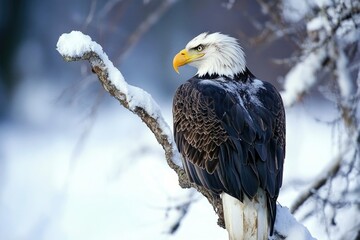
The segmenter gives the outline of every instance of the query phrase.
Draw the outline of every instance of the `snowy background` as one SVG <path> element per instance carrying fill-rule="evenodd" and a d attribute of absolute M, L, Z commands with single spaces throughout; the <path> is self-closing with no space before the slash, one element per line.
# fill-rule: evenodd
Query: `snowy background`
<path fill-rule="evenodd" d="M 219 31 L 239 37 L 248 59 L 248 65 L 258 78 L 270 81 L 281 90 L 281 77 L 288 71 L 286 67 L 273 64 L 272 59 L 289 55 L 293 46 L 281 40 L 269 45 L 258 47 L 246 43 L 245 38 L 254 34 L 246 19 L 250 15 L 261 16 L 260 10 L 253 3 L 236 4 L 229 10 L 219 1 L 209 1 L 207 5 L 185 1 L 170 1 L 158 15 L 160 19 L 137 40 L 127 41 L 128 37 L 140 26 L 147 17 L 160 8 L 162 2 L 148 1 L 134 3 L 130 1 L 47 1 L 33 1 L 22 1 L 21 10 L 11 1 L 3 1 L 0 21 L 3 31 L 9 22 L 16 33 L 1 31 L 3 39 L 13 33 L 12 42 L 17 45 L 9 52 L 3 52 L 10 64 L 0 69 L 0 224 L 0 239 L 160 239 L 227 239 L 226 231 L 216 225 L 217 218 L 207 200 L 190 190 L 183 190 L 178 186 L 176 174 L 166 165 L 162 149 L 152 134 L 139 118 L 123 108 L 102 89 L 86 63 L 66 63 L 56 51 L 56 41 L 62 33 L 77 29 L 89 34 L 102 45 L 116 67 L 120 69 L 128 82 L 147 90 L 158 103 L 167 122 L 171 125 L 171 100 L 176 87 L 194 74 L 195 70 L 188 67 L 181 69 L 181 76 L 175 73 L 171 66 L 173 56 L 194 36 L 203 31 Z M 287 152 L 284 169 L 284 184 L 278 200 L 281 205 L 290 207 L 298 195 L 329 163 L 337 152 L 338 133 L 328 122 L 333 120 L 337 110 L 324 99 L 313 93 L 299 104 L 287 109 Z M 302 222 L 316 239 L 327 239 L 327 234 L 321 210 L 314 216 Z M 190 200 L 192 203 L 178 230 L 173 235 L 167 234 L 175 207 Z M 359 221 L 358 217 L 350 212 L 336 217 L 343 221 Z M 221 15 L 222 21 L 198 22 L 198 14 L 216 19 Z M 341 236 L 347 229 L 342 228 L 332 237 Z M 20 18 L 9 14 L 20 10 Z M 300 221 L 303 216 L 301 212 L 296 216 Z M 132 46 L 125 50 L 123 46 Z"/>

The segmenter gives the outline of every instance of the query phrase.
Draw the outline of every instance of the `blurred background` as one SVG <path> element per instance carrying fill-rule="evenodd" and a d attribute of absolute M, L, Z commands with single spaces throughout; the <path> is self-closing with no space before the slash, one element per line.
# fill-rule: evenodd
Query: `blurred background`
<path fill-rule="evenodd" d="M 172 58 L 190 39 L 203 32 L 221 32 L 238 38 L 246 54 L 247 66 L 260 79 L 270 81 L 281 91 L 286 89 L 289 73 L 306 60 L 311 48 L 308 40 L 318 43 L 317 50 L 333 41 L 340 46 L 348 60 L 344 65 L 349 66 L 358 59 L 359 18 L 354 18 L 350 31 L 355 37 L 347 44 L 338 42 L 344 35 L 333 35 L 329 41 L 321 43 L 321 27 L 313 29 L 310 36 L 307 23 L 321 12 L 338 9 L 337 1 L 330 1 L 334 5 L 316 4 L 311 1 L 277 1 L 273 4 L 249 0 L 239 1 L 211 0 L 207 1 L 173 0 L 105 0 L 61 0 L 42 1 L 38 0 L 0 0 L 0 239 L 190 239 L 226 239 L 226 231 L 216 226 L 216 216 L 206 199 L 193 191 L 180 189 L 177 184 L 177 176 L 166 164 L 162 149 L 146 126 L 134 115 L 126 110 L 102 88 L 87 62 L 66 63 L 55 49 L 59 35 L 75 30 L 81 31 L 100 44 L 129 84 L 137 86 L 149 92 L 162 108 L 166 120 L 172 125 L 171 113 L 172 97 L 178 85 L 196 73 L 191 67 L 180 68 L 180 76 L 172 70 Z M 351 102 L 344 107 L 341 88 L 335 87 L 340 72 L 332 72 L 334 55 L 325 61 L 323 58 L 314 81 L 308 85 L 300 83 L 297 100 L 287 106 L 287 153 L 284 176 L 284 186 L 279 199 L 280 205 L 292 207 L 302 193 L 306 192 L 318 178 L 325 179 L 315 195 L 311 193 L 295 216 L 319 239 L 355 239 L 359 230 L 359 201 L 352 200 L 359 192 L 358 135 L 357 86 L 359 65 L 352 65 L 347 76 L 352 84 Z M 338 155 L 348 160 L 343 171 L 327 172 Z M 359 15 L 358 6 L 341 1 L 344 6 L 334 18 L 347 9 Z M 343 154 L 345 139 L 352 139 L 352 149 Z M 177 217 L 180 207 L 186 210 L 182 218 Z M 345 217 L 352 223 L 338 222 Z M 344 123 L 350 119 L 353 124 L 349 127 Z M 344 117 L 346 106 L 350 117 Z M 337 180 L 339 173 L 347 176 Z M 347 232 L 354 233 L 348 238 Z"/>

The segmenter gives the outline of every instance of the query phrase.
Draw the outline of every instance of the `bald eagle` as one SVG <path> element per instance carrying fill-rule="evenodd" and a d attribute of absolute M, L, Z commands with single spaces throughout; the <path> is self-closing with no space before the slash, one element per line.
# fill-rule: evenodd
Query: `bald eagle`
<path fill-rule="evenodd" d="M 188 64 L 197 68 L 197 74 L 179 87 L 176 92 L 173 101 L 173 118 L 175 142 L 184 160 L 183 164 L 190 181 L 211 191 L 215 197 L 221 197 L 223 203 L 225 226 L 229 234 L 229 239 L 268 239 L 269 234 L 273 234 L 276 211 L 276 202 L 282 182 L 283 166 L 285 155 L 285 113 L 281 97 L 275 87 L 268 82 L 257 79 L 246 66 L 245 54 L 235 38 L 219 33 L 202 33 L 193 39 L 174 57 L 173 66 L 177 73 L 180 66 Z"/>

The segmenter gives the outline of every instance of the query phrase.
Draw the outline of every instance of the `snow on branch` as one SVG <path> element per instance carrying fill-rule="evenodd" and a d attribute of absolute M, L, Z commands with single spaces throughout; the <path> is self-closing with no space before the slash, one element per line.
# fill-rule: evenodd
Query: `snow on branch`
<path fill-rule="evenodd" d="M 306 201 L 310 199 L 310 197 L 314 195 L 316 192 L 318 190 L 327 183 L 329 179 L 334 178 L 334 177 L 340 169 L 343 158 L 344 152 L 342 152 L 336 156 L 326 169 L 324 169 L 320 175 L 312 183 L 306 190 L 302 192 L 295 202 L 294 202 L 292 207 L 291 208 L 291 212 L 294 214 Z"/>
<path fill-rule="evenodd" d="M 126 108 L 132 112 L 138 115 L 154 134 L 157 140 L 164 150 L 166 159 L 169 167 L 175 171 L 179 178 L 179 185 L 183 188 L 188 188 L 192 187 L 196 189 L 206 197 L 212 205 L 215 211 L 219 215 L 218 224 L 224 228 L 224 224 L 221 199 L 215 199 L 209 190 L 191 183 L 187 177 L 185 172 L 181 165 L 181 157 L 172 136 L 171 129 L 162 116 L 161 111 L 158 105 L 151 96 L 151 95 L 142 89 L 128 84 L 125 80 L 120 71 L 115 67 L 99 44 L 95 42 L 88 36 L 78 31 L 74 31 L 60 35 L 57 45 L 57 50 L 67 62 L 85 60 L 89 61 L 93 71 L 98 77 L 103 87 Z"/>
<path fill-rule="evenodd" d="M 306 240 L 316 240 L 311 235 L 307 228 L 302 225 L 302 224 L 298 222 L 290 212 L 290 211 L 287 207 L 283 207 L 279 205 L 277 205 L 277 213 L 274 227 L 275 231 L 274 232 L 274 236 L 269 238 L 269 240 L 281 240 L 285 239 Z"/>
<path fill-rule="evenodd" d="M 291 106 L 300 99 L 308 91 L 316 84 L 317 78 L 316 74 L 322 66 L 327 57 L 325 48 L 321 48 L 316 51 L 312 52 L 305 58 L 292 68 L 285 78 L 284 85 L 284 91 L 282 92 L 282 96 L 285 106 Z"/>
<path fill-rule="evenodd" d="M 299 9 L 299 5 L 297 1 L 281 1 L 277 4 L 269 3 L 266 1 L 258 0 L 263 8 L 266 8 L 275 25 L 268 23 L 264 32 L 269 32 L 265 38 L 268 42 L 272 35 L 277 37 L 289 36 L 292 41 L 300 47 L 301 52 L 289 61 L 283 61 L 293 66 L 285 77 L 284 82 L 284 90 L 282 94 L 285 106 L 291 106 L 300 100 L 317 85 L 322 84 L 320 75 L 325 76 L 324 73 L 337 73 L 336 79 L 343 104 L 349 104 L 354 95 L 354 91 L 355 87 L 351 79 L 351 75 L 348 70 L 350 61 L 346 55 L 350 56 L 356 52 L 356 49 L 351 50 L 351 46 L 356 46 L 359 38 L 360 28 L 360 6 L 359 2 L 325 1 L 318 6 L 319 3 L 304 3 L 304 9 Z M 294 21 L 299 22 L 301 18 L 306 27 L 304 33 L 306 34 L 305 38 L 300 38 L 299 30 Z M 284 12 L 279 17 L 282 10 Z M 283 18 L 283 22 L 278 20 Z"/>
<path fill-rule="evenodd" d="M 100 81 L 104 88 L 126 108 L 139 116 L 154 134 L 159 143 L 163 146 L 169 166 L 178 173 L 185 174 L 181 168 L 181 157 L 174 143 L 170 127 L 165 121 L 161 113 L 160 108 L 151 96 L 146 92 L 138 87 L 132 86 L 127 83 L 119 70 L 112 63 L 100 45 L 95 42 L 88 36 L 78 31 L 72 31 L 71 33 L 61 35 L 57 44 L 57 49 L 66 61 L 88 60 L 92 67 L 93 72 L 98 75 Z"/>
<path fill-rule="evenodd" d="M 93 71 L 98 77 L 100 82 L 105 89 L 126 108 L 140 117 L 144 123 L 148 126 L 155 136 L 157 140 L 162 146 L 165 152 L 165 156 L 169 167 L 175 171 L 179 178 L 179 185 L 183 188 L 188 188 L 192 187 L 205 196 L 213 207 L 219 218 L 218 225 L 224 227 L 223 211 L 221 199 L 215 197 L 206 189 L 191 183 L 187 177 L 185 172 L 181 165 L 181 157 L 172 136 L 171 129 L 164 119 L 158 105 L 149 93 L 137 87 L 129 85 L 125 80 L 120 71 L 112 63 L 100 45 L 95 42 L 88 36 L 78 31 L 74 31 L 67 33 L 61 35 L 57 43 L 57 50 L 67 62 L 85 60 L 89 61 Z M 294 239 L 305 240 L 314 239 L 305 227 L 296 221 L 288 209 L 284 207 L 277 206 L 277 216 L 275 224 L 275 233 L 271 240 L 286 239 Z M 181 215 L 175 219 L 183 219 Z"/>

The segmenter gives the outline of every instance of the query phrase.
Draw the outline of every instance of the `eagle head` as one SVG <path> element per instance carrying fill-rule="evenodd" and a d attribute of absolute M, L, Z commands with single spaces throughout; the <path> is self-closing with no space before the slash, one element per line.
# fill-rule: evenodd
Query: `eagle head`
<path fill-rule="evenodd" d="M 197 68 L 198 70 L 197 75 L 200 77 L 207 74 L 211 75 L 216 74 L 222 76 L 232 77 L 240 73 L 244 72 L 246 68 L 245 55 L 241 47 L 235 38 L 229 36 L 218 32 L 214 33 L 202 33 L 193 39 L 186 45 L 185 49 L 181 50 L 173 59 L 173 67 L 179 74 L 178 67 L 188 64 Z"/>

